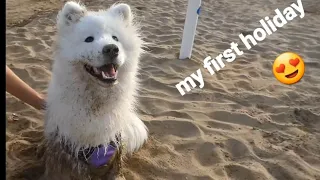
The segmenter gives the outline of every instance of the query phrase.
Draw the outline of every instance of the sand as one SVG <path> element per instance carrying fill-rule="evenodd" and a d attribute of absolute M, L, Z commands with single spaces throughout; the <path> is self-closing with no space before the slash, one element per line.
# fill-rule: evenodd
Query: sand
<path fill-rule="evenodd" d="M 127 161 L 125 169 L 126 179 L 189 180 L 312 180 L 320 179 L 320 24 L 320 4 L 315 0 L 302 0 L 306 13 L 302 20 L 298 17 L 291 21 L 261 42 L 251 50 L 244 50 L 244 54 L 212 76 L 208 73 L 204 73 L 205 85 L 203 89 L 195 89 L 182 97 L 174 86 L 202 66 L 203 59 L 208 56 L 215 57 L 229 47 L 230 42 L 240 42 L 238 35 L 242 33 L 252 33 L 255 28 L 260 27 L 259 20 L 267 15 L 272 17 L 276 8 L 284 9 L 294 1 L 284 0 L 204 0 L 191 60 L 178 60 L 178 56 L 187 5 L 187 0 L 158 1 L 154 0 L 127 0 L 143 24 L 142 33 L 144 40 L 150 43 L 148 52 L 141 60 L 141 77 L 143 85 L 140 91 L 139 114 L 150 130 L 150 139 L 144 147 Z M 56 30 L 55 19 L 57 12 L 62 6 L 63 1 L 7 0 L 6 64 L 25 81 L 38 91 L 45 94 L 51 76 L 52 54 L 51 48 Z M 7 174 L 12 174 L 19 170 L 21 162 L 35 155 L 32 145 L 38 142 L 43 129 L 44 111 L 38 111 L 7 94 L 6 99 L 6 111 L 8 117 L 6 135 L 6 156 Z M 305 75 L 299 83 L 290 86 L 282 84 L 275 79 L 272 73 L 272 65 L 275 58 L 284 51 L 293 51 L 298 53 L 304 58 L 306 66 Z M 91 9 L 105 8 L 115 2 L 108 0 L 93 0 L 84 2 Z M 42 172 L 43 168 L 39 167 L 24 173 L 37 176 Z"/>

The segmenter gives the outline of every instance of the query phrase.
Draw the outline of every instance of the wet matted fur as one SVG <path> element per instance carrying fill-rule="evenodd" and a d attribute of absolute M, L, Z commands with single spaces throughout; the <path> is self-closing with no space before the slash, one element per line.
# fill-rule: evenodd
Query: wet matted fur
<path fill-rule="evenodd" d="M 116 153 L 110 161 L 106 164 L 100 167 L 96 168 L 73 156 L 68 152 L 66 150 L 62 143 L 58 141 L 52 135 L 53 139 L 49 139 L 44 142 L 44 154 L 43 159 L 46 167 L 46 171 L 41 179 L 45 180 L 75 180 L 79 179 L 84 180 L 94 180 L 115 179 L 121 177 L 122 155 L 122 147 L 120 147 Z"/>
<path fill-rule="evenodd" d="M 74 180 L 103 180 L 126 179 L 122 176 L 122 172 L 124 165 L 123 161 L 126 157 L 122 153 L 122 149 L 120 148 L 116 155 L 105 165 L 98 168 L 92 167 L 83 161 L 72 156 L 70 152 L 66 152 L 66 148 L 52 135 L 53 139 L 44 139 L 44 136 L 40 136 L 34 140 L 31 144 L 27 145 L 17 154 L 21 161 L 7 167 L 7 171 L 11 172 L 7 174 L 6 179 L 11 180 Z"/>

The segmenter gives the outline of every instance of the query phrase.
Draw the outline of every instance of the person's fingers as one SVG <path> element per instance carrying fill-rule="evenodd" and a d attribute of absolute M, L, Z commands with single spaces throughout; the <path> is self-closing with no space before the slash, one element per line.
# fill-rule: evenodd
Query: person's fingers
<path fill-rule="evenodd" d="M 44 101 L 41 105 L 41 110 L 46 110 L 47 106 L 46 107 L 46 102 Z"/>
<path fill-rule="evenodd" d="M 41 110 L 45 110 L 46 108 L 46 98 L 42 95 L 40 95 L 40 96 L 36 103 L 37 103 L 35 106 L 36 109 Z"/>
<path fill-rule="evenodd" d="M 39 105 L 40 110 L 45 110 L 47 105 L 46 100 L 45 99 L 41 99 L 41 101 Z"/>

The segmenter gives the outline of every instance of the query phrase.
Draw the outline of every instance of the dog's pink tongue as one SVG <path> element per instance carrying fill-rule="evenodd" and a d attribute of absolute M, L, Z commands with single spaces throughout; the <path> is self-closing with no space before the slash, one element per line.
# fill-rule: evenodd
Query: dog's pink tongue
<path fill-rule="evenodd" d="M 110 77 L 114 77 L 116 74 L 116 72 L 113 64 L 109 64 L 104 66 L 100 69 L 104 72 L 104 73 Z"/>

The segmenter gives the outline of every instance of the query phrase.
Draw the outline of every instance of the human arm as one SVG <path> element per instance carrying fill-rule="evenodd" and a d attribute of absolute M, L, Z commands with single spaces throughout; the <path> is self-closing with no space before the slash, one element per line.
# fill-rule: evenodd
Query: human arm
<path fill-rule="evenodd" d="M 6 67 L 6 91 L 19 99 L 24 102 L 30 105 L 39 110 L 45 108 L 45 102 L 44 97 L 33 89 L 22 80 L 7 66 Z"/>

